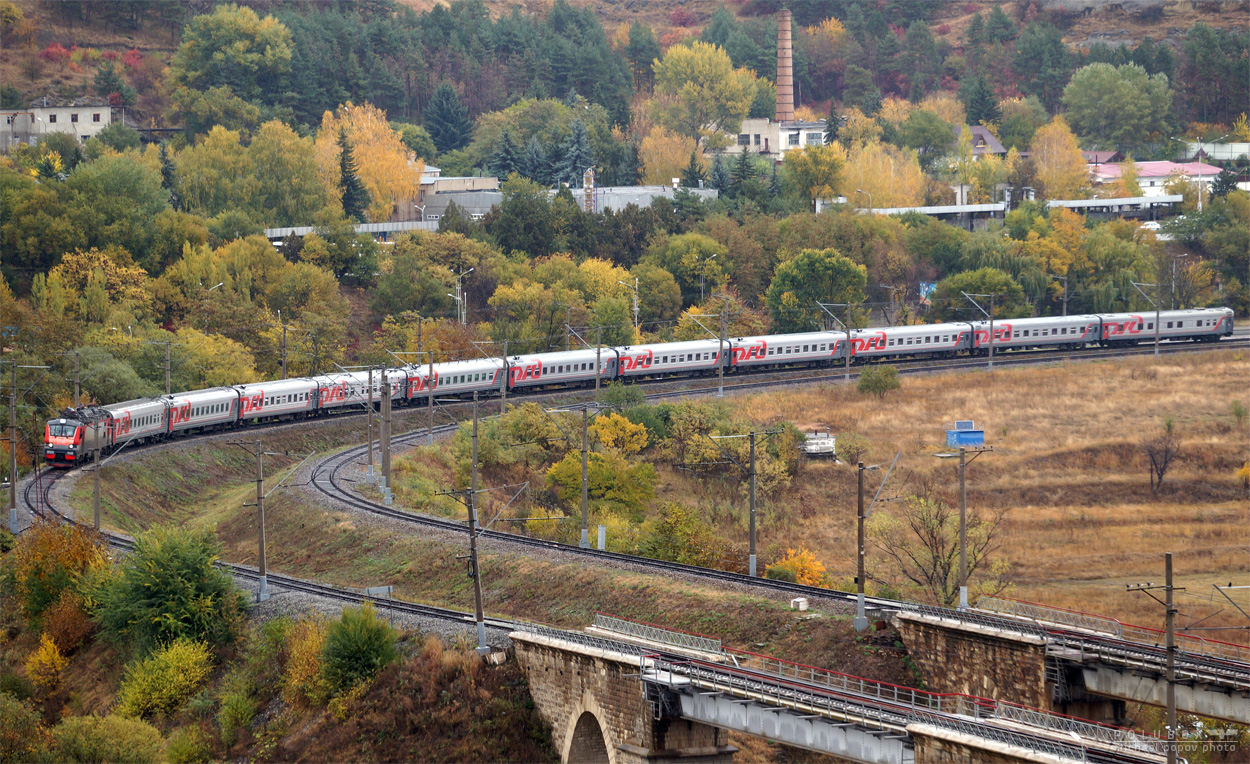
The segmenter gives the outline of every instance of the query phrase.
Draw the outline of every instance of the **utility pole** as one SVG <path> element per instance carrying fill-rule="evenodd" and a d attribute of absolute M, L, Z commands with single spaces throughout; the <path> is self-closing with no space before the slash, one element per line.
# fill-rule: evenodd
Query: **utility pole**
<path fill-rule="evenodd" d="M 504 339 L 502 347 L 502 364 L 501 373 L 502 377 L 500 387 L 500 414 L 501 418 L 506 412 L 507 402 L 507 396 L 510 373 L 508 362 L 508 340 Z"/>
<path fill-rule="evenodd" d="M 749 437 L 750 457 L 749 517 L 749 575 L 754 578 L 757 574 L 756 531 L 756 490 L 757 486 L 756 455 L 756 432 L 752 430 Z"/>
<path fill-rule="evenodd" d="M 283 332 L 282 345 L 281 375 L 283 380 L 287 379 L 287 326 L 283 323 L 282 328 Z"/>
<path fill-rule="evenodd" d="M 80 355 L 78 351 L 74 351 L 74 407 L 77 409 L 80 405 L 80 393 L 81 389 L 80 382 Z"/>
<path fill-rule="evenodd" d="M 564 329 L 566 352 L 571 351 L 570 317 L 571 311 L 571 305 L 565 305 L 566 313 L 566 320 L 564 324 Z"/>
<path fill-rule="evenodd" d="M 380 431 L 380 457 L 382 478 L 383 500 L 386 505 L 390 505 L 392 501 L 391 460 L 391 397 L 392 393 L 386 368 L 384 364 L 381 370 L 381 390 L 382 398 L 380 404 L 382 411 L 382 419 Z"/>
<path fill-rule="evenodd" d="M 434 350 L 429 350 L 429 360 L 427 381 L 426 385 L 427 391 L 427 409 L 428 413 L 427 432 L 427 445 L 432 447 L 433 443 L 434 415 L 434 390 L 436 382 L 434 368 Z"/>
<path fill-rule="evenodd" d="M 595 388 L 595 400 L 598 401 L 602 374 L 601 355 L 602 344 L 601 340 L 602 330 L 602 326 L 596 326 L 596 365 Z"/>
<path fill-rule="evenodd" d="M 959 523 L 960 545 L 959 596 L 959 609 L 965 609 L 969 608 L 968 595 L 968 576 L 966 543 L 967 539 L 967 506 L 966 473 L 967 466 L 981 454 L 992 451 L 992 447 L 967 448 L 960 446 L 959 451 L 959 484 L 960 518 Z M 954 454 L 938 454 L 939 458 L 947 458 Z M 967 454 L 972 454 L 970 459 Z"/>
<path fill-rule="evenodd" d="M 16 360 L 10 360 L 12 379 L 9 400 L 9 449 L 10 455 L 9 476 L 10 510 L 10 532 L 16 535 L 18 531 L 18 518 L 16 498 L 17 475 L 16 442 L 17 365 Z"/>
<path fill-rule="evenodd" d="M 588 455 L 589 451 L 588 442 L 588 406 L 583 406 L 582 411 L 581 469 L 581 529 L 580 548 L 590 548 L 588 532 Z"/>
<path fill-rule="evenodd" d="M 473 400 L 472 460 L 471 486 L 467 496 L 467 504 L 469 516 L 470 552 L 475 601 L 475 613 L 478 641 L 477 651 L 483 655 L 489 652 L 485 636 L 484 617 L 477 543 L 479 528 L 476 507 L 476 498 L 478 482 L 478 443 L 479 439 L 478 426 L 478 394 L 474 391 Z"/>
<path fill-rule="evenodd" d="M 1062 314 L 1065 318 L 1068 314 L 1067 312 L 1068 304 L 1068 282 L 1069 280 L 1067 276 L 1051 275 L 1051 277 L 1063 281 L 1064 287 L 1062 307 Z"/>
<path fill-rule="evenodd" d="M 866 616 L 864 612 L 865 588 L 865 522 L 864 499 L 864 480 L 865 466 L 862 460 L 858 462 L 857 477 L 857 571 L 856 579 L 857 587 L 857 614 L 854 625 L 857 631 L 863 631 L 867 625 Z"/>
<path fill-rule="evenodd" d="M 368 374 L 368 403 L 366 420 L 367 424 L 368 454 L 368 462 L 366 480 L 367 485 L 375 483 L 374 466 L 374 450 L 373 427 L 374 414 L 373 403 L 373 377 L 374 369 L 370 366 Z"/>
<path fill-rule="evenodd" d="M 994 304 L 997 294 L 971 294 L 964 292 L 960 292 L 963 296 L 988 318 L 989 324 L 988 359 L 988 369 L 993 370 L 994 348 Z M 973 298 L 975 297 L 988 297 L 990 300 L 990 309 L 987 313 Z"/>
<path fill-rule="evenodd" d="M 718 387 L 717 398 L 723 397 L 724 368 L 725 367 L 724 348 L 727 340 L 728 326 L 728 299 L 726 296 L 724 308 L 721 313 L 721 330 L 719 338 L 718 355 Z"/>
<path fill-rule="evenodd" d="M 165 343 L 166 347 L 165 360 L 165 394 L 170 396 L 171 392 L 171 341 L 167 340 Z"/>
<path fill-rule="evenodd" d="M 1154 357 L 1159 358 L 1160 324 L 1160 299 L 1158 294 L 1159 290 L 1158 284 L 1147 284 L 1134 282 L 1130 282 L 1137 290 L 1144 297 L 1155 306 L 1154 335 Z M 1141 287 L 1154 287 L 1156 291 L 1156 298 L 1151 298 Z"/>
<path fill-rule="evenodd" d="M 1179 589 L 1173 585 L 1173 576 L 1172 553 L 1165 553 L 1165 584 L 1161 587 L 1151 583 L 1126 585 L 1126 590 L 1132 592 L 1143 592 L 1165 606 L 1165 638 L 1166 658 L 1165 675 L 1166 679 L 1167 737 L 1166 760 L 1168 764 L 1175 764 L 1178 760 L 1178 748 L 1177 741 L 1179 733 L 1175 692 L 1176 681 L 1175 662 L 1176 655 L 1175 634 L 1175 616 L 1177 612 L 1174 600 L 1174 592 Z M 1160 600 L 1150 591 L 1164 588 L 1165 600 Z"/>
<path fill-rule="evenodd" d="M 849 384 L 851 376 L 850 369 L 852 357 L 852 349 L 851 330 L 849 326 L 851 304 L 823 303 L 819 302 L 815 303 L 836 322 L 842 326 L 846 334 L 846 346 L 844 350 L 845 366 L 845 382 Z M 839 320 L 834 313 L 828 308 L 842 307 L 846 309 L 846 321 Z"/>
<path fill-rule="evenodd" d="M 101 529 L 101 509 L 100 505 L 101 479 L 101 451 L 100 446 L 101 436 L 98 419 L 94 426 L 95 439 L 93 474 L 93 510 L 94 528 L 98 533 Z"/>
<path fill-rule="evenodd" d="M 256 458 L 256 500 L 258 531 L 258 563 L 259 585 L 256 597 L 257 602 L 266 601 L 269 597 L 267 586 L 267 562 L 264 505 L 265 494 L 263 489 L 264 473 L 264 457 L 265 453 L 261 440 L 255 441 L 233 441 L 228 444 L 238 446 Z"/>

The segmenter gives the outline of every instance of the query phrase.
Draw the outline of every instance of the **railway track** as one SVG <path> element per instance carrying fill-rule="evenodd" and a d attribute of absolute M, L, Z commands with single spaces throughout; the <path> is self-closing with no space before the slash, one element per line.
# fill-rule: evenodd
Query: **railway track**
<path fill-rule="evenodd" d="M 492 530 L 481 530 L 478 538 L 614 564 L 629 565 L 667 574 L 687 576 L 699 580 L 749 587 L 789 597 L 799 596 L 851 605 L 858 600 L 855 594 L 758 577 L 735 572 L 635 556 Z M 367 443 L 347 449 L 313 466 L 311 483 L 318 492 L 356 510 L 408 524 L 457 533 L 467 532 L 466 523 L 397 509 L 363 497 L 353 488 L 354 482 L 345 475 L 369 449 Z M 1017 351 L 994 358 L 998 366 L 1032 365 L 1074 360 L 1095 360 L 1153 355 L 1152 345 L 1089 351 Z M 722 385 L 726 393 L 835 381 L 846 377 L 846 371 L 823 369 L 817 374 L 774 372 L 775 378 L 751 379 Z M 272 585 L 344 601 L 362 601 L 364 596 L 353 590 L 269 574 Z M 900 373 L 914 374 L 983 369 L 988 365 L 983 357 L 910 362 L 896 365 Z M 44 480 L 29 480 L 24 492 L 26 505 L 37 514 L 53 514 L 69 523 L 75 521 L 52 506 L 48 498 L 48 488 L 65 473 Z M 1209 343 L 1163 343 L 1159 349 L 1166 354 L 1201 352 L 1216 348 L 1250 347 L 1250 335 L 1221 340 L 1216 346 Z M 387 605 L 415 614 L 461 621 L 472 620 L 470 613 L 394 601 Z M 646 395 L 647 400 L 704 396 L 718 390 L 719 386 L 657 390 Z M 872 610 L 895 611 L 913 609 L 913 604 L 866 596 L 865 605 Z M 412 445 L 430 436 L 424 427 L 392 437 L 392 445 Z M 520 400 L 560 397 L 568 398 L 577 391 L 559 390 L 515 396 Z M 255 569 L 230 564 L 228 569 L 242 578 L 257 579 Z M 119 534 L 104 533 L 110 544 L 124 548 L 132 542 Z M 452 433 L 462 425 L 458 423 L 433 427 L 435 437 Z M 40 497 L 32 501 L 29 493 L 42 483 L 45 487 Z M 258 427 L 292 427 L 292 422 L 277 422 Z M 1007 627 L 1019 621 L 998 617 L 999 625 Z M 663 386 L 674 381 L 658 380 L 647 384 Z M 852 367 L 851 376 L 855 378 L 863 367 Z M 507 620 L 495 621 L 499 628 L 506 628 Z M 335 415 L 355 416 L 362 412 Z"/>
<path fill-rule="evenodd" d="M 66 475 L 65 471 L 45 468 L 45 473 L 29 480 L 23 491 L 23 501 L 30 512 L 36 516 L 76 525 L 82 525 L 53 505 L 50 496 L 51 488 Z M 357 604 L 372 599 L 355 590 L 267 572 L 267 584 L 272 589 L 304 593 L 340 602 Z M 474 614 L 450 609 L 399 600 L 388 599 L 378 604 L 396 613 L 472 626 L 475 622 Z M 256 568 L 218 561 L 217 565 L 239 579 L 258 582 L 260 577 Z M 134 547 L 134 540 L 124 535 L 103 530 L 99 534 L 113 549 L 129 553 Z M 485 626 L 490 629 L 510 631 L 514 628 L 513 622 L 507 619 L 485 618 Z"/>

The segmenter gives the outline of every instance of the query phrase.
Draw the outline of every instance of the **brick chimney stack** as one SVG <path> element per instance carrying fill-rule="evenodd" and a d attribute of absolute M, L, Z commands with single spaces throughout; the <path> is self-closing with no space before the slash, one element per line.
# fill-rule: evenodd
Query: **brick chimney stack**
<path fill-rule="evenodd" d="M 784 7 L 778 16 L 777 66 L 776 89 L 776 114 L 775 118 L 777 122 L 794 122 L 793 59 L 792 36 L 792 19 L 790 10 Z"/>

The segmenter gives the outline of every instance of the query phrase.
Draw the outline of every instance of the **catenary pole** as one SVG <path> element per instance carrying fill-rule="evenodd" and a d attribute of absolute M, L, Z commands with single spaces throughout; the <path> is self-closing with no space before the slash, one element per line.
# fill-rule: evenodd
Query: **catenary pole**
<path fill-rule="evenodd" d="M 588 407 L 584 406 L 582 410 L 581 468 L 581 533 L 580 544 L 581 548 L 589 548 L 588 521 Z"/>
<path fill-rule="evenodd" d="M 1168 764 L 1175 764 L 1178 757 L 1177 745 L 1178 729 L 1177 709 L 1175 692 L 1176 686 L 1175 662 L 1176 656 L 1175 633 L 1175 620 L 1176 610 L 1174 603 L 1172 553 L 1165 553 L 1165 590 L 1166 672 L 1166 693 L 1168 736 L 1167 758 Z"/>
<path fill-rule="evenodd" d="M 854 624 L 856 630 L 861 631 L 867 626 L 865 611 L 865 530 L 864 485 L 865 466 L 862 460 L 858 462 L 857 539 L 857 613 Z"/>
<path fill-rule="evenodd" d="M 368 373 L 368 402 L 366 422 L 367 426 L 368 452 L 368 458 L 366 482 L 370 484 L 374 483 L 375 478 L 374 469 L 374 440 L 373 436 L 374 404 L 373 390 L 374 386 L 374 368 L 370 367 Z"/>
<path fill-rule="evenodd" d="M 749 438 L 750 456 L 749 519 L 749 574 L 752 578 L 757 576 L 756 523 L 757 478 L 756 463 L 756 432 L 752 430 Z"/>
<path fill-rule="evenodd" d="M 502 359 L 500 393 L 500 416 L 506 415 L 507 405 L 507 395 L 510 376 L 510 370 L 508 364 L 508 340 L 504 339 L 502 346 Z"/>
<path fill-rule="evenodd" d="M 429 359 L 428 374 L 426 382 L 427 394 L 427 409 L 428 413 L 427 432 L 427 445 L 432 447 L 433 443 L 434 415 L 434 391 L 436 384 L 434 368 L 434 349 L 429 350 Z"/>
<path fill-rule="evenodd" d="M 101 508 L 100 504 L 101 480 L 101 434 L 99 426 L 99 419 L 94 426 L 94 447 L 93 482 L 93 515 L 94 529 L 98 532 L 101 528 Z"/>
<path fill-rule="evenodd" d="M 481 583 L 477 544 L 479 530 L 476 506 L 476 499 L 478 480 L 478 394 L 474 391 L 473 400 L 472 460 L 471 486 L 467 496 L 468 520 L 468 528 L 470 536 L 470 554 L 475 601 L 475 614 L 478 642 L 477 650 L 481 655 L 490 651 L 486 643 Z"/>
<path fill-rule="evenodd" d="M 602 341 L 601 337 L 602 333 L 602 326 L 596 326 L 596 364 L 595 387 L 595 400 L 598 401 L 601 381 L 602 371 L 601 359 Z"/>

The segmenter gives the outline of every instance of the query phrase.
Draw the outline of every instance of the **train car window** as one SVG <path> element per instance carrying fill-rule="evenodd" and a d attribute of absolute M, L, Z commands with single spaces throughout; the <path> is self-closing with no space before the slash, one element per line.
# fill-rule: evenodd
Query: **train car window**
<path fill-rule="evenodd" d="M 1166 328 L 1170 328 L 1169 329 L 1173 328 L 1173 322 L 1169 321 L 1167 324 Z"/>
<path fill-rule="evenodd" d="M 1147 324 L 1147 328 L 1151 330 L 1153 330 L 1154 326 L 1152 321 L 1151 323 Z"/>
<path fill-rule="evenodd" d="M 891 347 L 894 346 L 895 342 L 894 338 L 889 338 L 887 344 L 887 346 Z"/>

